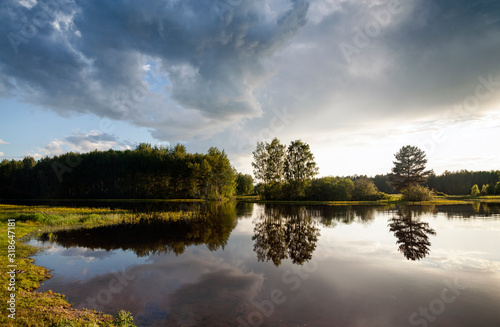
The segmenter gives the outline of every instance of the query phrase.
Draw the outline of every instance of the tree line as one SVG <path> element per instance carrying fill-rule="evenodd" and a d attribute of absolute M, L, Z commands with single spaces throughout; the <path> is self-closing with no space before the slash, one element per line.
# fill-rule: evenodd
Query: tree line
<path fill-rule="evenodd" d="M 427 182 L 428 187 L 450 195 L 462 195 L 466 194 L 479 195 L 471 193 L 473 187 L 476 186 L 480 195 L 500 195 L 500 170 L 494 171 L 476 171 L 460 170 L 462 171 L 452 172 L 446 171 L 442 174 L 438 176 L 434 175 L 430 176 Z"/>
<path fill-rule="evenodd" d="M 273 200 L 307 200 L 330 201 L 365 200 L 376 200 L 383 196 L 370 179 L 363 177 L 354 179 L 337 177 L 330 177 L 314 178 L 318 172 L 318 168 L 308 144 L 298 140 L 292 141 L 288 147 L 280 143 L 279 139 L 275 138 L 270 143 L 264 142 L 258 142 L 253 155 L 254 160 L 252 164 L 255 178 L 261 183 L 257 185 L 257 190 L 264 199 Z"/>
<path fill-rule="evenodd" d="M 238 174 L 231 164 L 225 152 L 213 147 L 205 154 L 187 152 L 185 146 L 180 144 L 173 147 L 152 146 L 146 143 L 140 143 L 135 150 L 116 151 L 118 150 L 96 151 L 81 154 L 68 153 L 50 158 L 46 157 L 36 161 L 31 157 L 27 157 L 22 160 L 3 160 L 0 164 L 0 199 L 48 198 L 88 199 L 93 198 L 182 198 L 186 199 L 201 198 L 215 200 L 222 200 L 231 198 L 236 194 L 238 186 L 241 191 L 249 191 L 249 175 Z M 238 179 L 243 180 L 240 185 L 236 184 Z"/>
<path fill-rule="evenodd" d="M 33 199 L 53 198 L 77 199 L 116 198 L 199 199 L 222 200 L 239 195 L 255 193 L 268 200 L 367 201 L 387 198 L 387 194 L 402 193 L 407 200 L 417 201 L 428 200 L 434 194 L 463 195 L 500 195 L 500 171 L 473 171 L 446 172 L 440 175 L 426 169 L 427 160 L 423 151 L 413 146 L 404 146 L 395 155 L 394 167 L 390 173 L 373 177 L 361 176 L 336 177 L 332 176 L 317 178 L 318 168 L 309 145 L 301 140 L 292 141 L 288 146 L 282 144 L 276 137 L 270 142 L 258 142 L 253 153 L 253 171 L 258 184 L 254 186 L 252 175 L 239 173 L 233 168 L 225 152 L 212 146 L 205 154 L 187 152 L 185 146 L 179 144 L 173 147 L 152 146 L 146 143 L 139 144 L 136 149 L 120 151 L 115 150 L 101 151 L 79 154 L 70 152 L 59 156 L 41 158 L 38 162 L 30 156 L 20 160 L 3 160 L 0 164 L 0 199 Z"/>
<path fill-rule="evenodd" d="M 432 174 L 430 175 L 424 185 L 438 194 L 455 195 L 500 195 L 500 170 L 486 171 L 477 171 L 462 170 L 454 172 L 446 171 L 440 175 Z M 381 174 L 371 178 L 378 189 L 383 192 L 390 194 L 394 194 L 399 192 L 390 184 L 390 174 Z"/>
<path fill-rule="evenodd" d="M 402 193 L 405 200 L 414 201 L 423 201 L 430 200 L 434 194 L 443 195 L 489 195 L 500 194 L 500 171 L 482 172 L 471 172 L 464 170 L 453 173 L 447 171 L 441 175 L 434 174 L 433 170 L 426 170 L 427 161 L 425 152 L 415 146 L 403 146 L 395 155 L 394 165 L 390 173 L 373 177 L 361 176 L 335 177 L 331 176 L 315 178 L 318 169 L 309 145 L 300 140 L 292 141 L 288 147 L 282 145 L 278 139 L 274 138 L 270 143 L 264 142 L 258 142 L 253 155 L 254 176 L 260 182 L 256 187 L 257 192 L 264 198 L 270 200 L 306 200 L 329 201 L 346 201 L 350 200 L 369 201 L 387 198 L 387 194 Z"/>

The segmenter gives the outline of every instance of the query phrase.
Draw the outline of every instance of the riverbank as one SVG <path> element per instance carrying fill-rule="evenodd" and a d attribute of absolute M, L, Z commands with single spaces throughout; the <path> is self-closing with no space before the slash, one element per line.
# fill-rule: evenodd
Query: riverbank
<path fill-rule="evenodd" d="M 24 242 L 36 234 L 47 233 L 62 229 L 89 228 L 126 223 L 134 223 L 146 219 L 160 219 L 173 220 L 193 218 L 193 212 L 167 212 L 151 214 L 135 214 L 125 210 L 116 210 L 93 208 L 70 208 L 62 207 L 0 205 L 0 264 L 2 268 L 2 285 L 0 293 L 1 303 L 10 305 L 4 310 L 3 306 L 0 318 L 0 325 L 5 326 L 110 326 L 130 327 L 134 326 L 133 319 L 129 313 L 122 311 L 116 316 L 109 315 L 95 310 L 77 310 L 65 299 L 64 295 L 51 292 L 36 292 L 41 282 L 51 277 L 49 270 L 34 264 L 34 260 L 30 257 L 37 252 L 36 248 Z"/>

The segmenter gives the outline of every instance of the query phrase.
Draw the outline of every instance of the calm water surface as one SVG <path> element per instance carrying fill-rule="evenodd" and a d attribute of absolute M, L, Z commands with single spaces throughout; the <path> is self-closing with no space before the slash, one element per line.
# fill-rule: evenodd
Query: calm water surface
<path fill-rule="evenodd" d="M 36 263 L 53 270 L 53 277 L 41 286 L 40 291 L 50 290 L 66 294 L 68 299 L 79 307 L 96 308 L 115 315 L 119 309 L 131 311 L 138 326 L 442 326 L 500 326 L 500 205 L 486 204 L 455 206 L 371 207 L 276 206 L 241 203 L 217 208 L 207 220 L 170 223 L 151 223 L 133 227 L 123 226 L 59 233 L 55 243 L 42 239 L 30 242 L 46 249 L 35 257 Z"/>

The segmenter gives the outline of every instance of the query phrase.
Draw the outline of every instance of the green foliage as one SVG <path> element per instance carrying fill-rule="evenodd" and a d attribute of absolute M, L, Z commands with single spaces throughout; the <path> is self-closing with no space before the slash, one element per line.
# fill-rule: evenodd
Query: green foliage
<path fill-rule="evenodd" d="M 262 183 L 263 191 L 259 186 L 259 192 L 265 199 L 272 200 L 286 199 L 288 200 L 304 198 L 306 187 L 311 178 L 317 174 L 318 170 L 312 153 L 308 144 L 304 143 L 300 140 L 292 141 L 287 149 L 280 142 L 276 137 L 269 143 L 258 142 L 255 150 L 252 155 L 254 159 L 252 163 L 256 179 Z"/>
<path fill-rule="evenodd" d="M 254 159 L 252 163 L 253 171 L 255 178 L 263 184 L 265 185 L 269 182 L 266 177 L 267 175 L 266 170 L 267 172 L 268 153 L 267 155 L 266 144 L 263 142 L 257 142 L 256 148 L 253 152 L 253 157 Z"/>
<path fill-rule="evenodd" d="M 307 187 L 310 183 L 310 181 L 294 180 L 286 182 L 282 186 L 282 190 L 283 198 L 289 200 L 302 200 L 305 198 L 305 194 Z"/>
<path fill-rule="evenodd" d="M 308 144 L 304 143 L 300 140 L 295 140 L 297 141 L 292 141 L 287 150 L 284 168 L 286 179 L 289 182 L 296 181 L 304 181 L 312 179 L 318 172 L 318 169 L 314 160 L 314 157 L 312 153 Z"/>
<path fill-rule="evenodd" d="M 205 186 L 206 190 L 206 198 L 213 200 L 222 200 L 232 198 L 236 191 L 236 179 L 237 175 L 235 171 L 231 166 L 228 158 L 224 151 L 221 151 L 214 147 L 211 147 L 208 152 L 207 159 L 210 168 L 211 168 L 208 174 L 208 178 L 205 179 L 207 183 Z"/>
<path fill-rule="evenodd" d="M 262 195 L 267 199 L 282 199 L 281 185 L 284 175 L 284 167 L 285 145 L 284 147 L 276 137 L 269 143 L 258 142 L 255 150 L 253 153 L 254 160 L 252 163 L 254 170 L 254 174 L 257 180 L 261 181 L 263 185 L 263 190 Z"/>
<path fill-rule="evenodd" d="M 488 195 L 488 192 L 489 186 L 487 183 L 486 185 L 482 185 L 481 192 L 480 190 L 480 195 L 484 196 Z"/>
<path fill-rule="evenodd" d="M 266 179 L 268 182 L 279 183 L 283 182 L 284 174 L 285 146 L 281 144 L 277 138 L 274 138 L 269 145 L 266 143 L 267 158 L 266 169 Z"/>
<path fill-rule="evenodd" d="M 263 196 L 264 194 L 265 199 L 270 200 L 280 200 L 285 198 L 283 194 L 283 184 L 278 182 L 272 182 L 266 186 L 264 192 Z"/>
<path fill-rule="evenodd" d="M 360 201 L 374 201 L 379 199 L 379 192 L 377 188 L 373 182 L 367 178 L 363 177 L 355 180 L 354 183 L 354 187 L 352 196 L 353 200 Z"/>
<path fill-rule="evenodd" d="M 425 157 L 425 152 L 417 147 L 408 145 L 401 148 L 395 155 L 396 161 L 393 162 L 394 166 L 390 175 L 390 183 L 395 189 L 400 191 L 413 185 L 423 184 L 432 173 L 432 170 L 425 170 L 427 161 Z"/>
<path fill-rule="evenodd" d="M 254 189 L 253 183 L 253 179 L 251 175 L 247 174 L 238 173 L 236 181 L 236 194 L 239 195 L 245 195 L 253 193 Z"/>
<path fill-rule="evenodd" d="M 478 185 L 476 184 L 472 186 L 471 191 L 471 196 L 478 196 L 480 195 L 480 191 Z"/>
<path fill-rule="evenodd" d="M 374 177 L 372 179 L 376 187 L 382 192 L 390 194 L 394 194 L 398 193 L 397 190 L 392 187 L 389 181 L 390 181 L 389 176 L 391 175 L 386 174 L 384 175 L 377 175 Z"/>
<path fill-rule="evenodd" d="M 490 184 L 490 189 L 487 194 L 493 194 L 491 191 L 492 186 L 495 186 L 500 180 L 500 171 L 476 171 L 460 170 L 462 171 L 452 172 L 446 171 L 442 174 L 437 176 L 432 174 L 427 181 L 427 186 L 432 189 L 451 195 L 465 195 L 470 194 L 473 184 L 481 185 Z M 495 193 L 500 194 L 495 191 Z"/>
<path fill-rule="evenodd" d="M 195 198 L 224 199 L 234 197 L 236 185 L 236 175 L 224 151 L 212 148 L 205 154 L 189 154 L 184 145 L 179 144 L 172 148 L 154 146 L 142 142 L 135 150 L 115 151 L 96 151 L 81 154 L 67 153 L 59 156 L 42 158 L 37 163 L 32 157 L 26 157 L 22 161 L 4 160 L 0 163 L 0 198 L 149 198 Z"/>
<path fill-rule="evenodd" d="M 496 183 L 495 190 L 495 194 L 500 195 L 500 181 Z"/>
<path fill-rule="evenodd" d="M 121 327 L 135 327 L 135 325 L 133 323 L 133 317 L 131 313 L 123 310 L 120 310 L 118 314 L 118 326 Z"/>
<path fill-rule="evenodd" d="M 312 180 L 309 186 L 306 190 L 306 199 L 310 200 L 319 201 L 347 201 L 352 199 L 352 195 L 354 190 L 354 182 L 350 179 L 346 178 L 328 177 L 325 177 Z"/>
<path fill-rule="evenodd" d="M 390 195 L 383 192 L 378 192 L 378 198 L 377 200 L 379 200 L 389 201 L 393 198 Z"/>
<path fill-rule="evenodd" d="M 257 183 L 254 188 L 254 193 L 262 196 L 264 195 L 264 187 L 263 183 Z"/>
<path fill-rule="evenodd" d="M 489 184 L 487 188 L 487 194 L 490 195 L 495 195 L 496 193 L 495 189 L 495 185 L 493 184 Z"/>
<path fill-rule="evenodd" d="M 431 190 L 426 187 L 419 185 L 413 185 L 401 191 L 403 195 L 402 199 L 406 201 L 429 201 L 433 199 L 432 193 Z"/>

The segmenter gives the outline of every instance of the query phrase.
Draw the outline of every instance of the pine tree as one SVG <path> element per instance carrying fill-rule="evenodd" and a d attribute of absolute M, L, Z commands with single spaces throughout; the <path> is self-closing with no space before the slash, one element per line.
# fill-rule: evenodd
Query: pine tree
<path fill-rule="evenodd" d="M 396 161 L 394 161 L 394 167 L 392 168 L 392 172 L 389 177 L 391 185 L 397 190 L 400 191 L 405 189 L 413 185 L 418 185 L 426 182 L 427 178 L 434 172 L 431 170 L 425 170 L 427 161 L 425 152 L 417 147 L 408 145 L 401 148 L 395 155 Z"/>

